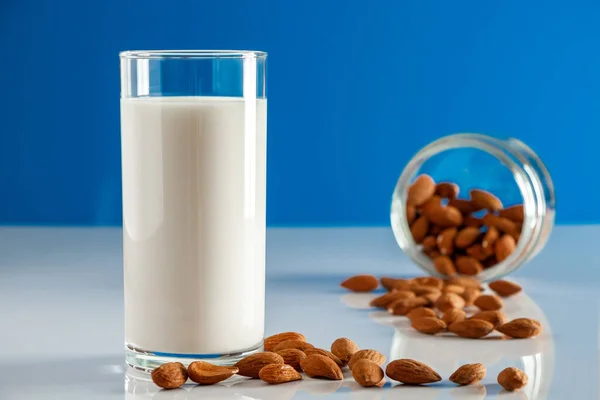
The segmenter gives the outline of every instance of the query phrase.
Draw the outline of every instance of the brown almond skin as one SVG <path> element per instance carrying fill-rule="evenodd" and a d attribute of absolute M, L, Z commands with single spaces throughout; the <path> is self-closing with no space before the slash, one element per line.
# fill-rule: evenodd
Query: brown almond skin
<path fill-rule="evenodd" d="M 502 203 L 499 198 L 487 191 L 476 189 L 472 189 L 470 193 L 471 202 L 477 207 L 482 209 L 486 209 L 492 211 L 496 211 L 502 209 L 503 207 Z"/>
<path fill-rule="evenodd" d="M 386 374 L 389 378 L 405 384 L 414 385 L 418 385 L 432 383 L 441 381 L 441 376 L 426 364 L 410 359 L 401 359 L 390 362 L 386 368 Z"/>
<path fill-rule="evenodd" d="M 434 267 L 436 268 L 437 272 L 443 275 L 448 276 L 452 276 L 456 275 L 456 269 L 454 263 L 450 257 L 441 255 L 433 259 Z"/>
<path fill-rule="evenodd" d="M 542 330 L 541 324 L 538 321 L 527 318 L 518 318 L 500 326 L 495 329 L 507 336 L 520 339 L 524 338 L 528 338 L 536 336 L 540 334 Z"/>
<path fill-rule="evenodd" d="M 494 327 L 491 323 L 482 320 L 476 319 L 467 319 L 467 320 L 456 322 L 449 325 L 448 330 L 458 336 L 465 338 L 477 339 L 486 336 L 493 331 Z"/>
<path fill-rule="evenodd" d="M 291 339 L 292 340 L 286 340 L 280 343 L 273 348 L 273 352 L 277 352 L 281 350 L 290 348 L 297 349 L 303 351 L 310 348 L 314 348 L 314 346 L 313 345 L 309 343 L 304 341 Z"/>
<path fill-rule="evenodd" d="M 427 235 L 429 228 L 429 220 L 427 216 L 421 214 L 410 226 L 410 230 L 413 238 L 416 243 L 421 243 Z"/>
<path fill-rule="evenodd" d="M 465 289 L 470 288 L 472 288 L 482 290 L 481 283 L 477 278 L 470 277 L 466 276 L 456 276 L 458 277 L 453 277 L 446 280 L 447 285 L 448 284 L 454 284 L 459 285 L 465 287 Z"/>
<path fill-rule="evenodd" d="M 428 199 L 434 195 L 436 187 L 435 181 L 428 175 L 423 174 L 418 177 L 415 180 L 408 189 L 407 194 L 407 203 L 410 205 L 419 206 L 425 203 Z"/>
<path fill-rule="evenodd" d="M 429 235 L 437 236 L 443 229 L 443 228 L 437 225 L 430 225 L 429 230 Z"/>
<path fill-rule="evenodd" d="M 419 318 L 415 318 L 411 320 L 411 326 L 416 330 L 422 333 L 435 335 L 434 334 L 440 333 L 446 330 L 446 323 L 442 320 L 436 317 L 421 317 Z"/>
<path fill-rule="evenodd" d="M 343 380 L 343 374 L 339 366 L 330 358 L 319 354 L 314 354 L 307 357 L 301 361 L 301 366 L 304 372 L 311 378 L 323 378 L 333 380 Z"/>
<path fill-rule="evenodd" d="M 412 310 L 406 314 L 406 315 L 410 320 L 418 318 L 429 317 L 436 317 L 437 319 L 437 313 L 433 309 L 426 307 L 419 307 Z"/>
<path fill-rule="evenodd" d="M 505 218 L 499 217 L 493 214 L 488 213 L 483 216 L 483 223 L 489 227 L 493 227 L 497 228 L 501 232 L 513 235 L 519 234 L 520 230 L 517 223 Z"/>
<path fill-rule="evenodd" d="M 267 383 L 272 384 L 278 384 L 300 380 L 303 379 L 299 372 L 289 365 L 275 364 L 271 364 L 264 367 L 259 371 L 259 375 L 260 379 Z"/>
<path fill-rule="evenodd" d="M 441 182 L 436 185 L 435 194 L 443 198 L 449 199 L 453 199 L 457 197 L 459 193 L 459 187 L 457 184 L 450 182 Z"/>
<path fill-rule="evenodd" d="M 360 350 L 358 346 L 355 342 L 350 339 L 343 337 L 344 338 L 339 338 L 334 341 L 331 346 L 331 352 L 341 360 L 342 362 L 347 363 L 356 352 Z"/>
<path fill-rule="evenodd" d="M 408 224 L 412 224 L 412 222 L 416 219 L 417 215 L 417 211 L 415 206 L 409 205 L 407 205 L 406 208 L 406 217 Z"/>
<path fill-rule="evenodd" d="M 499 238 L 500 234 L 499 230 L 495 227 L 494 226 L 490 226 L 484 236 L 482 240 L 481 245 L 483 249 L 493 248 L 494 245 L 498 238 Z"/>
<path fill-rule="evenodd" d="M 406 279 L 387 277 L 382 277 L 380 280 L 382 285 L 386 290 L 390 291 L 394 289 L 399 290 L 410 290 L 412 283 L 410 280 Z"/>
<path fill-rule="evenodd" d="M 448 205 L 452 206 L 456 208 L 463 214 L 468 215 L 474 212 L 481 210 L 481 208 L 477 208 L 470 200 L 456 198 L 449 201 Z"/>
<path fill-rule="evenodd" d="M 275 352 L 280 355 L 283 359 L 285 364 L 289 365 L 298 371 L 302 371 L 301 364 L 302 359 L 306 358 L 306 354 L 302 351 L 298 349 L 290 348 L 289 349 L 285 349 Z"/>
<path fill-rule="evenodd" d="M 185 384 L 188 378 L 187 368 L 182 364 L 178 362 L 171 362 L 163 364 L 152 371 L 151 376 L 152 381 L 158 386 L 164 389 L 173 389 L 178 388 Z"/>
<path fill-rule="evenodd" d="M 284 358 L 275 352 L 261 352 L 246 357 L 234 364 L 239 370 L 237 374 L 243 376 L 253 378 L 259 378 L 259 371 L 265 366 L 271 364 L 284 364 Z"/>
<path fill-rule="evenodd" d="M 476 383 L 480 381 L 485 378 L 486 373 L 486 369 L 484 365 L 479 363 L 473 364 L 467 364 L 460 367 L 449 377 L 450 381 L 459 385 L 468 385 Z"/>
<path fill-rule="evenodd" d="M 466 253 L 470 256 L 477 260 L 481 262 L 485 260 L 495 253 L 493 249 L 489 250 L 485 250 L 480 243 L 476 243 L 466 249 Z"/>
<path fill-rule="evenodd" d="M 481 228 L 483 225 L 483 220 L 480 218 L 475 217 L 470 215 L 466 216 L 465 217 L 463 223 L 466 226 L 478 228 Z"/>
<path fill-rule="evenodd" d="M 498 280 L 489 283 L 488 285 L 490 289 L 497 293 L 500 297 L 508 297 L 516 294 L 522 291 L 522 287 L 514 282 L 503 280 Z"/>
<path fill-rule="evenodd" d="M 414 285 L 417 286 L 427 286 L 431 287 L 442 290 L 444 283 L 440 278 L 429 276 L 425 276 L 423 277 L 417 277 L 412 280 Z"/>
<path fill-rule="evenodd" d="M 306 342 L 306 337 L 300 333 L 294 332 L 282 332 L 265 338 L 264 343 L 264 351 L 273 351 L 276 346 L 282 342 L 286 340 L 297 340 Z"/>
<path fill-rule="evenodd" d="M 369 292 L 375 290 L 379 286 L 379 282 L 375 276 L 371 275 L 356 275 L 346 279 L 341 283 L 341 287 L 349 290 L 355 292 Z"/>
<path fill-rule="evenodd" d="M 473 257 L 469 256 L 461 256 L 456 258 L 455 262 L 455 266 L 459 274 L 464 275 L 471 276 L 475 276 L 479 274 L 479 273 L 483 271 L 483 267 L 479 261 Z"/>
<path fill-rule="evenodd" d="M 465 292 L 461 295 L 465 301 L 465 306 L 472 306 L 474 305 L 474 301 L 481 295 L 481 290 L 473 288 L 465 288 Z"/>
<path fill-rule="evenodd" d="M 453 227 L 444 229 L 437 237 L 436 240 L 437 246 L 439 250 L 441 255 L 449 256 L 453 254 L 454 250 L 454 244 L 457 233 L 457 228 Z"/>
<path fill-rule="evenodd" d="M 437 300 L 438 300 L 442 293 L 441 292 L 439 293 L 430 293 L 420 296 L 419 297 L 425 300 L 424 306 L 429 307 L 433 306 Z"/>
<path fill-rule="evenodd" d="M 353 369 L 353 365 L 359 360 L 366 359 L 376 363 L 380 366 L 384 364 L 386 360 L 386 357 L 378 351 L 370 349 L 363 349 L 365 350 L 360 350 L 355 353 L 354 354 L 348 363 L 348 367 L 351 371 Z"/>
<path fill-rule="evenodd" d="M 411 290 L 416 296 L 420 296 L 425 294 L 434 293 L 441 293 L 441 290 L 435 287 L 430 286 L 414 285 Z"/>
<path fill-rule="evenodd" d="M 480 229 L 473 227 L 465 227 L 459 231 L 455 238 L 455 243 L 454 243 L 457 248 L 464 249 L 472 245 L 478 238 L 480 234 Z"/>
<path fill-rule="evenodd" d="M 466 319 L 466 315 L 465 311 L 459 308 L 453 308 L 446 310 L 443 315 L 442 319 L 445 323 L 447 326 L 455 322 L 458 322 L 463 321 Z"/>
<path fill-rule="evenodd" d="M 460 226 L 463 222 L 463 217 L 460 211 L 456 208 L 449 205 L 448 206 L 442 207 L 435 209 L 435 212 L 430 213 L 429 219 L 431 223 L 438 225 L 444 228 L 451 227 L 456 227 Z"/>
<path fill-rule="evenodd" d="M 345 365 L 346 364 L 340 360 L 342 359 L 339 358 L 334 354 L 333 353 L 323 349 L 315 348 L 311 348 L 313 349 L 306 349 L 305 352 L 306 355 L 309 356 L 313 354 L 320 354 L 330 358 L 339 366 L 341 367 Z"/>
<path fill-rule="evenodd" d="M 426 236 L 421 243 L 424 252 L 436 249 L 437 245 L 436 237 L 434 236 Z"/>
<path fill-rule="evenodd" d="M 503 209 L 498 212 L 499 217 L 505 218 L 517 222 L 522 223 L 524 220 L 524 208 L 522 204 L 518 205 L 514 205 Z"/>
<path fill-rule="evenodd" d="M 427 216 L 429 218 L 431 214 L 435 213 L 438 208 L 442 207 L 442 200 L 440 196 L 434 195 L 428 200 L 420 207 L 420 214 L 423 215 Z"/>
<path fill-rule="evenodd" d="M 519 369 L 514 367 L 509 367 L 500 372 L 497 379 L 498 383 L 507 391 L 514 391 L 522 388 L 527 385 L 528 381 L 528 377 L 526 373 Z"/>
<path fill-rule="evenodd" d="M 418 307 L 425 306 L 429 304 L 428 300 L 422 297 L 413 297 L 415 298 L 402 299 L 398 300 L 393 303 L 388 307 L 388 311 L 395 315 L 401 315 L 401 316 L 405 315 L 412 310 Z"/>
<path fill-rule="evenodd" d="M 463 298 L 459 295 L 454 293 L 445 293 L 440 296 L 435 303 L 435 307 L 443 313 L 452 308 L 457 308 L 461 309 L 465 307 L 465 302 Z"/>
<path fill-rule="evenodd" d="M 366 359 L 360 359 L 353 365 L 352 374 L 355 381 L 362 386 L 365 387 L 382 386 L 382 383 L 385 383 L 384 379 L 385 377 L 383 369 L 376 363 L 370 360 Z"/>
<path fill-rule="evenodd" d="M 371 307 L 382 308 L 387 308 L 390 304 L 396 300 L 406 298 L 410 298 L 415 297 L 414 292 L 405 290 L 401 291 L 394 291 L 386 293 L 380 296 L 373 299 L 369 303 Z"/>
<path fill-rule="evenodd" d="M 237 367 L 217 366 L 207 362 L 199 361 L 195 361 L 190 364 L 187 369 L 188 375 L 190 380 L 201 385 L 212 385 L 227 379 L 240 371 Z"/>
<path fill-rule="evenodd" d="M 446 285 L 443 290 L 443 293 L 454 293 L 460 295 L 461 295 L 465 292 L 465 288 L 459 285 L 449 284 L 450 285 Z"/>
<path fill-rule="evenodd" d="M 440 256 L 441 255 L 437 248 L 436 249 L 430 250 L 428 250 L 424 251 L 425 255 L 427 255 L 432 260 Z"/>
<path fill-rule="evenodd" d="M 486 321 L 490 323 L 494 326 L 494 329 L 496 329 L 500 326 L 506 323 L 508 319 L 505 314 L 500 311 L 482 311 L 473 315 L 470 319 L 478 319 Z"/>
<path fill-rule="evenodd" d="M 502 309 L 504 305 L 502 300 L 499 296 L 493 295 L 481 295 L 475 300 L 474 305 L 483 311 L 494 311 Z"/>

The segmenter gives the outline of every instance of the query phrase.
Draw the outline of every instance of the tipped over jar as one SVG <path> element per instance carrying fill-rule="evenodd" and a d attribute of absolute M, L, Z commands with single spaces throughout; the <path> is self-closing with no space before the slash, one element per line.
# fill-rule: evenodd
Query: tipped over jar
<path fill-rule="evenodd" d="M 514 139 L 502 140 L 479 134 L 454 134 L 434 141 L 419 151 L 408 163 L 398 180 L 393 194 L 391 210 L 391 225 L 399 246 L 420 267 L 432 275 L 443 276 L 464 275 L 476 277 L 483 281 L 497 279 L 514 271 L 534 257 L 545 246 L 554 224 L 555 206 L 554 188 L 548 171 L 537 155 L 521 141 Z"/>

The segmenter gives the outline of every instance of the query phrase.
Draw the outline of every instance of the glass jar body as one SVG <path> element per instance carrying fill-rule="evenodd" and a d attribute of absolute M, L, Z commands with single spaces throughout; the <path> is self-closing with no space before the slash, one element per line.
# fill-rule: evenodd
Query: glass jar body
<path fill-rule="evenodd" d="M 447 136 L 437 140 L 424 147 L 409 161 L 398 180 L 392 198 L 390 221 L 398 246 L 421 268 L 432 275 L 441 275 L 435 266 L 432 258 L 423 252 L 424 248 L 413 236 L 407 210 L 408 191 L 416 176 L 424 172 L 433 162 L 433 167 L 428 171 L 434 180 L 457 182 L 460 186 L 459 197 L 464 197 L 464 187 L 472 189 L 479 188 L 489 190 L 494 194 L 498 189 L 514 202 L 519 195 L 523 210 L 522 227 L 514 250 L 509 256 L 479 272 L 476 277 L 483 281 L 497 279 L 516 270 L 537 254 L 546 244 L 554 224 L 555 208 L 555 198 L 553 185 L 549 172 L 534 151 L 520 141 L 512 138 L 502 140 L 480 134 L 461 133 Z M 454 171 L 460 177 L 457 181 L 450 177 Z M 437 232 L 436 246 L 441 240 Z M 481 185 L 473 180 L 478 178 L 482 181 Z"/>

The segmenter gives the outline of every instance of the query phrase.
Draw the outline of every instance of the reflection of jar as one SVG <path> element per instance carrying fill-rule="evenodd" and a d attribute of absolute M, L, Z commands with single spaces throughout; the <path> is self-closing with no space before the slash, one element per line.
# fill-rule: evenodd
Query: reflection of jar
<path fill-rule="evenodd" d="M 429 173 L 437 182 L 448 181 L 457 183 L 460 187 L 459 197 L 464 197 L 469 189 L 480 188 L 492 192 L 507 204 L 521 202 L 524 207 L 524 219 L 520 237 L 515 250 L 509 257 L 498 263 L 483 270 L 477 277 L 482 280 L 496 279 L 513 271 L 535 256 L 545 245 L 554 224 L 555 206 L 554 188 L 549 173 L 540 159 L 530 148 L 520 141 L 515 139 L 500 140 L 482 134 L 454 134 L 435 141 L 421 149 L 409 162 L 398 179 L 393 195 L 391 210 L 391 225 L 397 242 L 403 251 L 419 266 L 430 274 L 438 275 L 431 259 L 423 253 L 421 247 L 413 239 L 406 215 L 407 190 L 415 177 L 421 173 Z"/>

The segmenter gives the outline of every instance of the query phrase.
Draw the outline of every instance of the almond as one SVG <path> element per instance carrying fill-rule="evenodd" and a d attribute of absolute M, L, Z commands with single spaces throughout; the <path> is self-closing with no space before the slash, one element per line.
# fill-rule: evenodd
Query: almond
<path fill-rule="evenodd" d="M 429 229 L 429 235 L 437 236 L 443 229 L 443 228 L 437 225 L 431 225 Z"/>
<path fill-rule="evenodd" d="M 190 364 L 187 369 L 189 378 L 192 381 L 201 385 L 212 385 L 227 379 L 240 371 L 237 367 L 218 366 L 202 361 L 195 361 Z"/>
<path fill-rule="evenodd" d="M 499 217 L 493 214 L 487 213 L 483 218 L 483 223 L 489 227 L 495 227 L 500 231 L 507 234 L 516 235 L 520 231 L 517 224 L 510 220 L 505 218 Z"/>
<path fill-rule="evenodd" d="M 416 318 L 431 317 L 437 317 L 437 314 L 433 309 L 425 307 L 419 307 L 412 310 L 405 315 L 411 320 Z"/>
<path fill-rule="evenodd" d="M 310 349 L 306 349 L 305 354 L 308 356 L 315 354 L 320 354 L 324 356 L 328 357 L 334 361 L 338 366 L 342 367 L 345 363 L 343 362 L 335 355 L 333 353 L 323 349 L 317 348 L 312 348 Z"/>
<path fill-rule="evenodd" d="M 378 365 L 382 365 L 386 362 L 386 357 L 378 351 L 370 349 L 366 349 L 364 350 L 360 350 L 355 353 L 350 360 L 347 367 L 351 370 L 353 369 L 353 365 L 359 360 L 366 359 L 374 362 Z"/>
<path fill-rule="evenodd" d="M 344 337 L 345 338 L 339 338 L 334 341 L 331 346 L 331 352 L 338 357 L 341 361 L 345 363 L 349 362 L 351 358 L 359 349 L 356 343 L 349 339 Z"/>
<path fill-rule="evenodd" d="M 435 213 L 438 208 L 442 207 L 442 200 L 440 196 L 434 195 L 421 206 L 420 210 L 420 214 L 423 215 L 427 216 L 429 218 L 432 213 Z"/>
<path fill-rule="evenodd" d="M 417 212 L 416 207 L 411 205 L 407 205 L 406 208 L 406 218 L 408 223 L 410 224 L 415 220 L 417 216 Z"/>
<path fill-rule="evenodd" d="M 442 320 L 446 323 L 444 324 L 449 325 L 455 322 L 458 322 L 463 321 L 466 319 L 466 315 L 465 311 L 459 308 L 452 308 L 443 313 Z"/>
<path fill-rule="evenodd" d="M 508 219 L 517 222 L 522 223 L 524 220 L 524 208 L 522 204 L 516 205 L 499 210 L 498 214 L 500 217 Z"/>
<path fill-rule="evenodd" d="M 447 276 L 452 276 L 456 274 L 456 270 L 453 261 L 447 256 L 443 256 L 441 255 L 433 259 L 434 265 L 437 271 L 441 274 Z"/>
<path fill-rule="evenodd" d="M 417 286 L 427 286 L 432 287 L 438 289 L 442 289 L 444 285 L 444 283 L 440 278 L 428 276 L 424 276 L 426 277 L 417 277 L 413 279 L 413 283 Z"/>
<path fill-rule="evenodd" d="M 483 272 L 483 267 L 480 262 L 473 257 L 469 256 L 461 256 L 456 258 L 455 263 L 456 268 L 459 274 L 465 275 L 472 276 L 478 275 L 482 270 Z"/>
<path fill-rule="evenodd" d="M 423 363 L 409 359 L 398 359 L 400 360 L 395 360 L 389 363 L 386 369 L 386 375 L 390 378 L 405 384 L 419 385 L 424 384 L 437 382 L 441 381 L 441 376 L 430 367 Z"/>
<path fill-rule="evenodd" d="M 298 371 L 302 371 L 300 363 L 305 357 L 306 359 L 306 355 L 302 350 L 291 348 L 280 350 L 275 353 L 280 355 L 283 359 L 284 363 L 291 366 Z"/>
<path fill-rule="evenodd" d="M 425 300 L 423 306 L 430 307 L 428 306 L 433 306 L 437 300 L 438 300 L 442 293 L 440 292 L 436 292 L 438 293 L 430 293 L 419 296 L 421 298 Z"/>
<path fill-rule="evenodd" d="M 479 238 L 480 232 L 478 228 L 472 227 L 466 227 L 459 231 L 455 238 L 455 242 L 454 243 L 457 248 L 464 249 L 470 246 Z"/>
<path fill-rule="evenodd" d="M 429 228 L 429 220 L 427 216 L 421 214 L 410 226 L 410 230 L 413 238 L 416 243 L 421 243 L 426 236 L 428 232 Z"/>
<path fill-rule="evenodd" d="M 343 380 L 343 374 L 340 367 L 330 358 L 319 354 L 314 354 L 307 357 L 301 361 L 301 367 L 308 376 L 312 378 L 323 378 L 333 380 Z"/>
<path fill-rule="evenodd" d="M 478 209 L 470 200 L 460 199 L 456 198 L 449 201 L 448 205 L 449 205 L 456 208 L 462 213 L 466 215 L 467 215 L 480 210 L 480 208 Z"/>
<path fill-rule="evenodd" d="M 449 325 L 448 330 L 453 333 L 461 337 L 466 338 L 481 338 L 487 335 L 493 331 L 494 327 L 492 324 L 486 321 L 477 319 L 470 319 L 462 321 L 456 322 Z"/>
<path fill-rule="evenodd" d="M 504 280 L 498 280 L 492 282 L 488 284 L 489 288 L 495 292 L 502 297 L 508 297 L 518 293 L 522 290 L 522 287 L 516 283 Z"/>
<path fill-rule="evenodd" d="M 426 236 L 421 243 L 422 248 L 424 252 L 436 249 L 437 244 L 436 237 L 434 236 Z"/>
<path fill-rule="evenodd" d="M 500 326 L 506 323 L 508 320 L 505 314 L 500 311 L 482 311 L 473 315 L 470 319 L 477 319 L 486 321 L 490 323 L 494 326 L 494 329 L 496 329 Z"/>
<path fill-rule="evenodd" d="M 465 305 L 465 301 L 461 296 L 454 293 L 445 293 L 440 296 L 435 303 L 435 307 L 443 313 L 452 308 L 458 308 L 462 309 Z"/>
<path fill-rule="evenodd" d="M 465 288 L 465 292 L 461 295 L 465 301 L 465 306 L 472 306 L 474 305 L 474 301 L 481 295 L 481 291 L 479 289 L 473 288 Z"/>
<path fill-rule="evenodd" d="M 394 291 L 386 293 L 380 296 L 375 298 L 369 303 L 371 307 L 382 308 L 387 308 L 390 304 L 396 300 L 415 297 L 414 292 L 405 290 L 401 291 Z"/>
<path fill-rule="evenodd" d="M 260 379 L 267 383 L 272 384 L 277 384 L 300 380 L 303 379 L 299 372 L 295 370 L 292 366 L 288 365 L 276 364 L 265 365 L 259 372 Z"/>
<path fill-rule="evenodd" d="M 369 292 L 375 290 L 379 285 L 378 281 L 376 277 L 372 275 L 358 275 L 345 279 L 341 284 L 342 287 L 355 292 Z"/>
<path fill-rule="evenodd" d="M 493 311 L 500 310 L 504 305 L 502 300 L 499 296 L 493 295 L 481 295 L 474 301 L 474 305 L 483 311 Z"/>
<path fill-rule="evenodd" d="M 419 206 L 425 203 L 430 197 L 434 195 L 436 187 L 434 180 L 428 175 L 423 174 L 418 177 L 415 180 L 408 189 L 407 194 L 407 203 L 410 205 Z"/>
<path fill-rule="evenodd" d="M 495 253 L 493 249 L 483 249 L 482 245 L 478 243 L 476 243 L 466 249 L 466 254 L 470 256 L 479 261 L 483 261 L 490 257 L 490 256 Z"/>
<path fill-rule="evenodd" d="M 173 389 L 184 385 L 188 378 L 188 374 L 184 364 L 177 362 L 170 362 L 161 365 L 152 371 L 151 376 L 152 381 L 158 386 L 165 389 Z"/>
<path fill-rule="evenodd" d="M 293 332 L 285 332 L 279 333 L 265 338 L 264 343 L 264 351 L 273 351 L 276 346 L 282 342 L 288 340 L 297 340 L 306 342 L 305 336 L 299 333 Z"/>
<path fill-rule="evenodd" d="M 489 227 L 488 227 L 487 231 L 483 237 L 481 245 L 483 249 L 493 248 L 494 245 L 500 235 L 500 233 L 497 228 L 493 227 L 495 226 L 491 226 Z"/>
<path fill-rule="evenodd" d="M 516 241 L 512 236 L 508 234 L 504 234 L 497 240 L 494 247 L 497 260 L 501 262 L 510 256 L 516 247 Z"/>
<path fill-rule="evenodd" d="M 457 197 L 459 192 L 459 188 L 457 184 L 450 182 L 441 182 L 436 185 L 435 192 L 440 197 L 449 199 L 453 199 Z"/>
<path fill-rule="evenodd" d="M 443 293 L 455 293 L 461 295 L 465 292 L 465 288 L 459 285 L 449 284 L 451 285 L 446 285 L 443 290 Z"/>
<path fill-rule="evenodd" d="M 441 293 L 441 290 L 435 287 L 429 286 L 414 285 L 411 290 L 417 296 L 419 296 L 431 293 Z"/>
<path fill-rule="evenodd" d="M 444 207 L 440 207 L 434 210 L 435 212 L 430 213 L 429 219 L 431 222 L 444 228 L 451 227 L 455 227 L 460 226 L 463 222 L 463 217 L 460 211 L 456 208 L 449 205 Z"/>
<path fill-rule="evenodd" d="M 280 351 L 280 350 L 292 348 L 304 351 L 310 348 L 314 348 L 315 347 L 311 344 L 307 342 L 299 340 L 292 339 L 290 340 L 286 340 L 282 342 L 281 342 L 273 348 L 273 351 L 276 352 Z"/>
<path fill-rule="evenodd" d="M 446 280 L 447 285 L 448 284 L 454 284 L 462 286 L 466 288 L 472 288 L 482 290 L 481 283 L 477 278 L 469 277 L 453 277 Z"/>
<path fill-rule="evenodd" d="M 388 311 L 395 315 L 406 315 L 410 311 L 418 307 L 425 306 L 429 304 L 429 300 L 422 297 L 416 297 L 410 298 L 397 300 L 388 306 Z"/>
<path fill-rule="evenodd" d="M 386 277 L 381 277 L 381 283 L 383 287 L 390 291 L 394 289 L 399 290 L 409 290 L 412 285 L 411 281 L 407 279 L 396 278 Z"/>
<path fill-rule="evenodd" d="M 450 381 L 459 385 L 468 385 L 476 383 L 480 381 L 485 377 L 486 373 L 486 369 L 484 365 L 479 363 L 473 364 L 467 364 L 460 367 L 449 377 Z"/>
<path fill-rule="evenodd" d="M 497 379 L 498 383 L 507 391 L 514 391 L 522 388 L 527 385 L 528 381 L 528 377 L 526 373 L 519 369 L 514 367 L 509 367 L 500 372 Z"/>
<path fill-rule="evenodd" d="M 364 387 L 382 386 L 385 382 L 385 376 L 383 371 L 381 367 L 376 363 L 370 360 L 365 359 L 361 359 L 354 363 L 352 371 L 352 375 L 355 381 Z"/>
<path fill-rule="evenodd" d="M 261 352 L 248 356 L 237 362 L 234 366 L 239 369 L 238 375 L 253 378 L 259 378 L 259 373 L 262 368 L 270 364 L 284 364 L 284 360 L 283 357 L 276 353 L 272 352 Z"/>
<path fill-rule="evenodd" d="M 470 215 L 469 215 L 464 218 L 463 225 L 477 228 L 481 228 L 483 225 L 483 220 L 480 218 L 475 217 Z"/>
<path fill-rule="evenodd" d="M 514 338 L 528 338 L 536 336 L 540 334 L 542 329 L 541 325 L 538 321 L 527 318 L 518 318 L 500 326 L 495 329 L 507 336 Z"/>
<path fill-rule="evenodd" d="M 421 317 L 419 318 L 413 318 L 411 321 L 411 326 L 416 330 L 422 333 L 429 334 L 436 334 L 442 332 L 446 330 L 446 323 L 442 320 L 436 317 Z"/>
<path fill-rule="evenodd" d="M 457 234 L 457 228 L 453 227 L 449 228 L 443 230 L 436 238 L 437 246 L 439 250 L 441 255 L 445 255 L 448 256 L 453 254 L 454 250 L 454 246 L 455 238 Z"/>
<path fill-rule="evenodd" d="M 502 203 L 499 198 L 487 191 L 476 189 L 470 190 L 470 195 L 471 201 L 477 208 L 490 210 L 491 211 L 496 211 L 502 209 L 503 207 Z"/>

